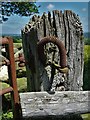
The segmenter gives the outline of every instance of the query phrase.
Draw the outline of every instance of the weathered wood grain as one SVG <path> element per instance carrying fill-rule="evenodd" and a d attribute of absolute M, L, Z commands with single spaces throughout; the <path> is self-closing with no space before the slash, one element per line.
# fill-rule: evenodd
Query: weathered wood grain
<path fill-rule="evenodd" d="M 50 116 L 66 116 L 71 114 L 88 113 L 90 112 L 90 91 L 65 91 L 61 92 L 55 92 L 55 94 L 50 94 L 46 92 L 32 92 L 24 93 L 20 93 L 20 97 L 22 112 L 23 118 L 41 117 Z"/>
<path fill-rule="evenodd" d="M 43 90 L 47 91 L 50 85 L 49 84 L 51 72 L 51 70 L 50 66 L 43 66 L 39 59 L 38 60 L 37 48 L 37 44 L 43 37 L 48 36 L 53 36 L 58 37 L 58 39 L 62 41 L 65 47 L 66 51 L 67 61 L 67 65 L 69 69 L 67 76 L 60 73 L 56 70 L 54 76 L 53 81 L 54 86 L 57 86 L 58 83 L 59 88 L 62 86 L 60 82 L 64 81 L 63 88 L 64 86 L 64 90 L 74 91 L 82 90 L 83 82 L 83 72 L 84 58 L 83 49 L 84 43 L 82 37 L 83 39 L 83 34 L 82 25 L 79 18 L 76 14 L 69 10 L 65 10 L 64 12 L 56 10 L 53 11 L 49 12 L 48 14 L 44 13 L 43 14 L 42 16 L 33 16 L 29 23 L 28 23 L 22 31 L 23 46 L 25 57 L 25 59 L 27 62 L 26 66 L 27 74 L 28 91 L 33 91 L 40 90 L 39 87 L 40 84 L 40 88 L 43 84 L 44 88 Z M 48 60 L 52 60 L 52 55 L 53 53 L 49 51 L 51 50 L 50 49 L 56 46 L 49 43 L 45 46 L 45 47 L 45 53 L 47 58 L 47 62 Z M 57 46 L 56 49 L 54 60 L 58 65 L 60 62 L 60 57 Z M 31 50 L 34 58 L 35 59 L 31 60 L 30 54 Z M 36 72 L 32 72 L 33 68 L 34 67 Z M 57 90 L 57 89 L 56 87 L 55 90 Z M 31 62 L 32 60 L 33 62 L 33 63 Z M 62 90 L 60 89 L 58 89 L 58 90 Z"/>

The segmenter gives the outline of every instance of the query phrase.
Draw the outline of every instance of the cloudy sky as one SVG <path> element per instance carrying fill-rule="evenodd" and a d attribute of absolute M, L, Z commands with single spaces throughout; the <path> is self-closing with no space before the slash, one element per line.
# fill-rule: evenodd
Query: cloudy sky
<path fill-rule="evenodd" d="M 80 16 L 80 20 L 81 20 L 83 26 L 84 32 L 87 32 L 88 30 L 88 2 L 38 2 L 35 4 L 40 5 L 42 6 L 39 8 L 39 14 L 42 15 L 44 11 L 45 12 L 51 11 L 53 10 L 57 10 L 55 9 L 59 10 L 63 10 L 61 11 L 66 10 L 71 10 L 73 11 Z M 0 32 L 2 31 L 2 34 L 20 34 L 21 29 L 24 28 L 25 24 L 28 23 L 28 22 L 30 18 L 31 17 L 20 17 L 16 15 L 12 16 L 8 19 L 9 20 L 1 25 L 0 23 L 0 28 L 2 28 Z"/>

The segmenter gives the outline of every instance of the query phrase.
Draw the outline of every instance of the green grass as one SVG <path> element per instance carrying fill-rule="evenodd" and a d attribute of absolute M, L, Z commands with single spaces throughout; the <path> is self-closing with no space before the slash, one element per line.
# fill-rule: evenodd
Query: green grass
<path fill-rule="evenodd" d="M 9 113 L 9 111 L 5 113 L 2 115 L 2 120 L 13 120 L 13 115 L 11 111 Z M 0 118 L 0 120 L 1 120 L 1 119 Z"/>
<path fill-rule="evenodd" d="M 17 48 L 18 48 L 22 47 L 22 43 L 14 43 L 14 47 Z"/>
<path fill-rule="evenodd" d="M 90 90 L 90 45 L 85 45 L 84 48 L 84 78 L 83 82 L 84 84 L 83 89 L 86 90 Z"/>
<path fill-rule="evenodd" d="M 82 117 L 84 120 L 90 120 L 90 114 L 83 114 Z"/>
<path fill-rule="evenodd" d="M 13 120 L 12 108 L 11 103 L 11 97 L 9 93 L 5 94 L 2 100 L 3 102 L 2 101 L 3 107 L 2 118 L 0 118 L 0 120 Z M 17 70 L 18 72 L 17 76 L 18 74 L 17 79 L 17 83 L 18 91 L 21 92 L 26 92 L 27 90 L 27 78 L 25 77 L 26 75 L 25 68 L 22 68 L 22 71 L 19 67 Z M 5 83 L 3 83 L 2 86 L 2 88 L 6 88 L 10 86 L 9 85 Z"/>
<path fill-rule="evenodd" d="M 26 91 L 27 88 L 27 78 L 25 77 L 26 76 L 26 72 L 22 70 L 21 72 L 19 72 L 17 76 L 19 77 L 17 78 L 17 86 L 18 86 L 18 90 L 19 90 L 19 92 L 23 92 Z M 9 87 L 9 85 L 7 83 L 2 83 L 2 89 Z M 25 75 L 25 76 L 24 76 Z"/>
<path fill-rule="evenodd" d="M 83 85 L 84 90 L 90 90 L 90 45 L 85 45 L 84 48 L 84 79 L 83 83 L 84 81 L 84 87 Z M 90 114 L 83 114 L 82 117 L 84 120 L 90 120 Z"/>
<path fill-rule="evenodd" d="M 17 82 L 18 90 L 19 92 L 23 92 L 27 91 L 27 79 L 24 77 L 20 78 L 17 78 Z"/>
<path fill-rule="evenodd" d="M 90 61 L 90 45 L 85 45 L 84 48 L 84 62 L 86 63 Z"/>
<path fill-rule="evenodd" d="M 90 38 L 84 38 L 84 41 L 85 45 L 90 45 Z"/>

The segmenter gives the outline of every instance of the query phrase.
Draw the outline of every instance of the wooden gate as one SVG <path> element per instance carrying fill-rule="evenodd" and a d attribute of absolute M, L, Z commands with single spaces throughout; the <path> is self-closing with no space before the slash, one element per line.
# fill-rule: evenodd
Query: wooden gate
<path fill-rule="evenodd" d="M 11 98 L 13 113 L 13 120 L 16 120 L 21 118 L 20 113 L 21 113 L 20 110 L 21 112 L 20 107 L 19 95 L 18 91 L 16 77 L 16 70 L 15 65 L 14 52 L 13 41 L 11 37 L 6 37 L 4 38 L 0 38 L 0 43 L 1 47 L 3 45 L 5 46 L 6 54 L 6 58 L 3 62 L 1 59 L 0 64 L 0 66 L 5 65 L 7 65 L 8 71 L 8 79 L 9 77 L 8 81 L 9 87 L 7 88 L 1 89 L 0 92 L 0 100 L 2 96 L 3 95 L 7 93 L 11 93 Z"/>

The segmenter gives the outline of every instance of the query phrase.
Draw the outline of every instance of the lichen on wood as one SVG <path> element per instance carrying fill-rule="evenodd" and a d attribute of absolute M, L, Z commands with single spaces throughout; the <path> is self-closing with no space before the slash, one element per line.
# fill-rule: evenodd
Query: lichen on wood
<path fill-rule="evenodd" d="M 62 90 L 74 90 L 79 91 L 77 90 L 82 90 L 83 82 L 83 63 L 84 65 L 83 59 L 84 55 L 83 54 L 83 42 L 82 38 L 83 34 L 82 25 L 80 21 L 79 16 L 69 10 L 65 10 L 64 12 L 56 10 L 51 12 L 47 13 L 43 13 L 43 15 L 41 16 L 36 16 L 38 15 L 33 16 L 29 23 L 28 23 L 22 31 L 23 46 L 24 50 L 25 58 L 28 63 L 26 66 L 27 70 L 28 86 L 29 91 L 39 91 L 43 90 L 48 91 L 50 87 L 51 86 L 49 81 L 52 76 L 51 74 L 51 70 L 50 66 L 44 67 L 38 58 L 37 47 L 38 42 L 44 37 L 48 36 L 52 36 L 56 37 L 63 42 L 64 45 L 66 50 L 67 63 L 69 70 L 67 75 L 61 73 L 57 70 L 55 70 L 53 80 L 53 84 L 51 85 L 55 86 L 55 91 L 57 90 L 61 90 L 60 87 L 64 88 Z M 54 56 L 54 60 L 58 65 L 60 61 L 60 55 L 58 49 L 58 47 L 51 43 L 49 43 L 45 45 L 44 50 L 47 57 L 47 61 L 50 60 L 52 60 L 52 57 L 53 53 L 49 51 L 52 47 L 56 47 L 56 51 Z M 31 60 L 30 54 L 31 50 L 34 58 Z M 33 73 L 33 69 L 34 67 L 35 71 Z M 43 83 L 44 89 L 42 86 Z M 63 80 L 63 85 L 62 83 Z M 31 63 L 31 67 L 30 65 Z"/>
<path fill-rule="evenodd" d="M 89 107 L 90 100 L 88 94 L 89 96 L 90 92 L 86 91 L 79 91 L 81 92 L 75 91 L 64 91 L 60 92 L 55 92 L 54 94 L 50 94 L 46 92 L 32 92 L 24 93 L 20 93 L 21 103 L 22 108 L 23 118 L 26 120 L 26 118 L 36 118 L 40 117 L 46 119 L 44 118 L 48 116 L 52 118 L 53 118 L 57 116 L 61 120 L 62 116 L 65 116 L 66 118 L 71 115 L 72 116 L 76 114 L 89 113 L 90 111 L 90 105 Z M 80 115 L 79 118 L 78 120 L 80 120 Z M 68 118 L 67 120 L 69 120 Z M 70 120 L 72 120 L 71 118 Z M 77 116 L 76 117 L 77 119 Z"/>

